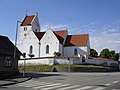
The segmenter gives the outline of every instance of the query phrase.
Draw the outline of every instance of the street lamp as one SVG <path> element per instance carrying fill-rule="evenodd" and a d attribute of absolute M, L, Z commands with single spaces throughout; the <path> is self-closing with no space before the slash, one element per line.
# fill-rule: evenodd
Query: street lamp
<path fill-rule="evenodd" d="M 14 54 L 14 61 L 16 58 L 16 50 L 17 44 L 17 40 L 18 28 L 18 24 L 22 22 L 21 21 L 17 21 L 16 30 L 15 41 Z"/>
<path fill-rule="evenodd" d="M 70 63 L 70 58 L 68 56 L 69 66 L 68 70 L 70 73 L 71 69 L 70 71 L 70 67 L 71 61 Z"/>
<path fill-rule="evenodd" d="M 25 61 L 26 53 L 23 53 L 24 62 L 23 65 L 23 77 L 25 77 L 25 70 L 26 62 Z"/>

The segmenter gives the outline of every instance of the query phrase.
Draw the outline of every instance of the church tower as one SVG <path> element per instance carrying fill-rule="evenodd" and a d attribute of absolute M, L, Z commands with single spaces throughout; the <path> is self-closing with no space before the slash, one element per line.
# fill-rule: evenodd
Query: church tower
<path fill-rule="evenodd" d="M 25 49 L 30 46 L 26 45 L 31 43 L 29 42 L 31 42 L 34 37 L 35 40 L 34 32 L 40 32 L 40 26 L 38 18 L 38 14 L 37 13 L 34 15 L 29 15 L 31 16 L 26 15 L 22 21 L 19 28 L 18 33 L 19 31 L 18 38 L 18 45 L 17 45 L 19 49 L 22 53 L 24 52 L 25 53 L 29 53 L 29 50 Z"/>

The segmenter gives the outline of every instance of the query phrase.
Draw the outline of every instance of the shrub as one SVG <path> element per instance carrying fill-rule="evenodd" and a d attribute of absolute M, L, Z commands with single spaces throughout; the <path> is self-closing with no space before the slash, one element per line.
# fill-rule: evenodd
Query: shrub
<path fill-rule="evenodd" d="M 61 56 L 61 53 L 59 52 L 54 52 L 54 56 Z"/>

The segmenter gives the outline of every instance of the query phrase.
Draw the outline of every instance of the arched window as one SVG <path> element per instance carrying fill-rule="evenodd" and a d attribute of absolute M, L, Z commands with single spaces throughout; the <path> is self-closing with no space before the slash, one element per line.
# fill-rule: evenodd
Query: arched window
<path fill-rule="evenodd" d="M 75 47 L 74 51 L 74 55 L 75 55 L 79 54 L 77 53 L 77 49 Z"/>
<path fill-rule="evenodd" d="M 29 51 L 30 54 L 34 53 L 33 52 L 33 46 L 31 44 Z"/>
<path fill-rule="evenodd" d="M 46 54 L 49 54 L 49 45 L 47 45 L 46 48 Z"/>

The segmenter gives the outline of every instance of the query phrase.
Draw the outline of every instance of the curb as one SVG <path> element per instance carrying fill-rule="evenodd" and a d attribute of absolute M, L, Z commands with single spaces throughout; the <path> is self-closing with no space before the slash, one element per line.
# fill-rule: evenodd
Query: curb
<path fill-rule="evenodd" d="M 33 78 L 31 77 L 28 78 L 22 81 L 10 82 L 12 83 L 1 84 L 0 86 L 7 86 L 16 84 L 28 81 L 29 80 Z"/>

